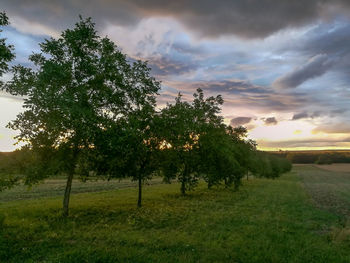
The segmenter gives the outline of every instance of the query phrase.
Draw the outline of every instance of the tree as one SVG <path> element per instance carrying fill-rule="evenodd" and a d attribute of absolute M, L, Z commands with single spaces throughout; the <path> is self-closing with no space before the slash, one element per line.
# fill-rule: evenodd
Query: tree
<path fill-rule="evenodd" d="M 0 77 L 9 70 L 8 63 L 13 60 L 15 56 L 13 52 L 13 46 L 11 45 L 6 44 L 6 39 L 4 38 L 0 38 Z M 0 13 L 0 27 L 9 25 L 8 17 L 7 17 L 5 13 L 1 12 Z M 1 28 L 0 30 L 0 34 L 2 32 Z M 2 84 L 1 81 L 0 84 Z"/>
<path fill-rule="evenodd" d="M 1 38 L 1 34 L 0 37 L 0 77 L 2 77 L 4 73 L 5 73 L 9 70 L 8 63 L 11 62 L 14 58 L 15 56 L 13 52 L 13 46 L 6 43 L 6 39 L 5 38 Z M 14 176 L 10 174 L 7 168 L 5 172 L 4 171 L 3 173 L 0 168 L 0 191 L 9 188 L 15 184 L 18 180 L 18 177 Z M 8 18 L 5 13 L 1 12 L 0 13 L 0 27 L 5 26 L 9 24 Z M 3 165 L 6 165 L 8 160 L 1 160 L 3 161 Z M 1 88 L 3 84 L 1 80 L 0 79 L 0 86 Z M 8 155 L 4 158 L 9 159 Z M 1 28 L 0 30 L 0 34 L 2 32 Z"/>
<path fill-rule="evenodd" d="M 254 153 L 256 150 L 257 145 L 255 141 L 247 138 L 248 136 L 248 131 L 245 127 L 241 126 L 240 126 L 233 128 L 230 126 L 227 127 L 227 132 L 231 138 L 232 142 L 235 144 L 237 149 L 236 154 L 237 161 L 238 161 L 243 169 L 245 174 L 246 174 L 248 180 L 249 173 L 252 169 L 253 164 L 252 163 L 252 158 L 254 158 Z"/>
<path fill-rule="evenodd" d="M 157 123 L 155 119 L 156 118 L 154 108 L 148 108 L 130 115 L 128 120 L 128 124 L 126 125 L 128 134 L 127 141 L 129 155 L 127 157 L 127 166 L 124 167 L 124 171 L 134 180 L 138 180 L 138 200 L 137 205 L 141 208 L 142 198 L 142 186 L 144 181 L 151 178 L 151 177 L 159 168 L 159 145 L 160 147 L 159 138 L 157 132 Z"/>
<path fill-rule="evenodd" d="M 132 112 L 139 110 L 141 104 L 153 104 L 154 96 L 159 90 L 159 83 L 147 73 L 147 64 L 140 61 L 129 63 L 124 55 L 110 39 L 99 37 L 90 18 L 83 20 L 80 16 L 80 20 L 74 28 L 65 30 L 58 39 L 50 38 L 40 44 L 41 53 L 31 55 L 29 59 L 37 66 L 33 69 L 18 65 L 13 68 L 13 79 L 5 86 L 5 90 L 14 95 L 24 95 L 24 106 L 26 110 L 18 115 L 16 120 L 9 124 L 9 127 L 20 131 L 18 140 L 25 142 L 32 151 L 45 154 L 52 153 L 52 160 L 56 163 L 60 161 L 57 172 L 63 172 L 67 174 L 67 180 L 63 203 L 63 215 L 68 216 L 69 199 L 74 174 L 79 170 L 78 164 L 89 155 L 94 148 L 97 141 L 105 131 L 116 127 L 115 123 Z M 31 180 L 35 180 L 37 176 L 33 176 Z"/>
<path fill-rule="evenodd" d="M 202 89 L 198 89 L 194 95 L 194 99 L 191 103 L 183 101 L 181 94 L 175 99 L 175 104 L 169 104 L 161 111 L 161 121 L 162 133 L 160 136 L 164 144 L 164 148 L 162 152 L 163 157 L 162 168 L 166 180 L 177 178 L 181 185 L 181 192 L 184 196 L 185 192 L 194 188 L 197 184 L 200 174 L 200 168 L 201 162 L 199 152 L 199 139 L 203 133 L 204 135 L 209 127 L 213 127 L 221 125 L 222 119 L 218 114 L 223 101 L 220 95 L 216 97 L 211 97 L 204 99 L 204 95 Z"/>
<path fill-rule="evenodd" d="M 241 179 L 249 170 L 251 157 L 255 149 L 255 142 L 247 139 L 247 130 L 242 127 L 234 128 L 223 124 L 221 125 L 208 128 L 206 132 L 201 134 L 199 141 L 199 148 L 201 164 L 200 166 L 202 175 L 204 179 L 208 184 L 208 188 L 214 185 L 224 182 L 225 186 L 229 188 L 233 183 L 236 191 L 241 184 Z"/>
<path fill-rule="evenodd" d="M 332 164 L 333 162 L 331 156 L 328 154 L 321 154 L 315 162 L 315 164 L 322 164 L 320 165 L 327 164 Z"/>
<path fill-rule="evenodd" d="M 94 167 L 93 169 L 99 174 L 107 175 L 108 179 L 115 178 L 125 178 L 129 177 L 138 182 L 138 197 L 137 206 L 141 208 L 142 200 L 142 187 L 145 180 L 151 179 L 152 175 L 159 169 L 159 148 L 160 144 L 158 134 L 157 118 L 155 110 L 155 100 L 154 103 L 147 104 L 140 106 L 138 110 L 130 113 L 126 117 L 121 119 L 116 122 L 114 127 L 104 131 L 96 144 L 94 150 L 98 158 L 93 158 L 90 162 Z"/>
<path fill-rule="evenodd" d="M 260 177 L 270 178 L 274 179 L 278 177 L 282 174 L 291 170 L 292 166 L 290 161 L 287 159 L 282 157 L 278 157 L 266 152 L 258 151 L 256 151 L 254 155 L 253 162 L 251 169 L 252 172 L 255 176 Z"/>
<path fill-rule="evenodd" d="M 224 125 L 222 128 L 214 128 L 207 130 L 207 132 L 201 135 L 199 139 L 199 152 L 201 162 L 200 171 L 202 176 L 207 183 L 209 188 L 224 181 L 226 186 L 230 185 L 234 182 L 236 187 L 237 182 L 240 178 L 243 170 L 236 158 L 236 145 L 231 141 L 230 137 L 226 132 Z"/>

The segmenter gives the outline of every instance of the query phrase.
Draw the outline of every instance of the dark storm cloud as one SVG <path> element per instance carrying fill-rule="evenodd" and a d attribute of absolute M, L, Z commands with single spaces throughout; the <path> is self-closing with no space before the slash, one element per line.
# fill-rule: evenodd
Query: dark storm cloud
<path fill-rule="evenodd" d="M 21 22 L 25 22 L 34 23 L 28 27 L 40 24 L 51 29 L 53 34 L 71 26 L 77 21 L 79 14 L 85 17 L 91 16 L 100 28 L 107 22 L 125 26 L 135 25 L 143 17 L 126 1 L 102 1 L 104 2 L 89 0 L 85 1 L 81 0 L 73 1 L 65 0 L 61 1 L 57 0 L 48 1 L 44 0 L 3 0 L 1 3 L 1 9 L 6 11 L 9 17 L 14 19 L 18 18 L 26 20 Z M 29 29 L 30 30 L 35 31 L 35 29 Z"/>
<path fill-rule="evenodd" d="M 307 61 L 307 63 L 294 69 L 294 70 L 279 78 L 272 85 L 279 88 L 294 88 L 300 85 L 306 81 L 310 79 L 315 78 L 324 74 L 328 70 L 332 67 L 333 63 L 331 59 L 330 60 L 326 54 L 320 54 L 313 57 Z"/>
<path fill-rule="evenodd" d="M 332 16 L 331 10 L 335 8 L 346 15 L 349 10 L 350 4 L 348 0 L 315 0 L 301 1 L 279 0 L 239 0 L 235 1 L 229 0 L 214 1 L 208 0 L 181 0 L 175 1 L 151 0 L 147 1 L 141 0 L 107 0 L 103 1 L 81 0 L 72 1 L 18 0 L 2 0 L 2 6 L 10 15 L 14 15 L 52 27 L 61 29 L 76 20 L 76 15 L 81 14 L 87 16 L 91 16 L 100 23 L 106 21 L 120 25 L 133 25 L 137 23 L 143 18 L 154 16 L 172 17 L 190 29 L 204 36 L 215 37 L 222 35 L 236 35 L 247 38 L 262 38 L 285 28 L 298 27 L 323 18 L 328 19 Z"/>
<path fill-rule="evenodd" d="M 251 117 L 238 117 L 231 119 L 230 124 L 231 126 L 235 127 L 250 123 L 252 119 Z"/>
<path fill-rule="evenodd" d="M 275 117 L 269 117 L 261 119 L 264 121 L 265 125 L 277 125 L 278 123 L 278 122 Z"/>

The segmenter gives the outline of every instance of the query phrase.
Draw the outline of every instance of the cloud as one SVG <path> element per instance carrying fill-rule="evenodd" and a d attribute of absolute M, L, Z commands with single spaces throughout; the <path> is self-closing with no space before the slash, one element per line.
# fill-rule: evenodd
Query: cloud
<path fill-rule="evenodd" d="M 292 120 L 296 120 L 308 118 L 309 116 L 307 112 L 300 112 L 302 113 L 295 114 L 293 115 Z"/>
<path fill-rule="evenodd" d="M 259 146 L 265 148 L 263 147 L 270 148 L 286 148 L 307 147 L 349 147 L 350 145 L 350 137 L 345 138 L 341 139 L 335 138 L 309 138 L 296 140 L 274 141 L 269 141 L 259 140 L 257 141 Z"/>
<path fill-rule="evenodd" d="M 198 67 L 199 66 L 194 63 L 192 63 L 188 61 L 180 61 L 175 59 L 168 56 L 157 56 L 159 57 L 154 57 L 148 58 L 148 64 L 151 69 L 152 67 L 152 73 L 158 76 L 179 75 L 183 74 L 188 73 L 197 69 Z"/>
<path fill-rule="evenodd" d="M 277 125 L 278 123 L 278 122 L 275 117 L 269 117 L 261 119 L 264 121 L 265 125 Z"/>
<path fill-rule="evenodd" d="M 185 94 L 191 95 L 197 88 L 201 88 L 203 90 L 209 95 L 213 95 L 222 94 L 224 101 L 224 108 L 231 108 L 231 113 L 235 109 L 241 108 L 249 109 L 253 115 L 255 112 L 264 113 L 277 112 L 275 111 L 286 112 L 295 111 L 313 102 L 313 98 L 310 98 L 308 94 L 303 92 L 296 92 L 293 90 L 281 93 L 269 87 L 255 85 L 243 80 L 235 79 L 233 80 L 224 80 L 202 81 L 174 81 L 164 80 L 163 83 L 165 86 L 170 87 Z M 228 112 L 228 114 L 233 115 L 233 114 Z"/>
<path fill-rule="evenodd" d="M 238 117 L 231 119 L 230 124 L 231 126 L 235 127 L 250 123 L 252 119 L 251 117 Z"/>
<path fill-rule="evenodd" d="M 346 112 L 348 110 L 342 109 L 338 109 L 336 110 L 332 110 L 328 112 L 316 111 L 312 113 L 304 112 L 302 112 L 294 114 L 291 120 L 294 121 L 294 120 L 307 119 L 313 119 L 321 117 L 325 117 L 332 118 L 342 116 L 342 114 Z"/>
<path fill-rule="evenodd" d="M 25 64 L 28 55 L 38 51 L 38 43 L 48 36 L 58 36 L 62 30 L 73 26 L 81 13 L 85 17 L 91 16 L 101 36 L 107 35 L 133 60 L 139 59 L 147 60 L 154 76 L 162 82 L 162 89 L 158 98 L 158 107 L 162 107 L 168 102 L 172 102 L 179 91 L 184 94 L 184 100 L 192 100 L 192 93 L 198 88 L 202 88 L 208 96 L 221 94 L 225 101 L 222 112 L 226 120 L 249 125 L 275 125 L 283 124 L 283 120 L 292 120 L 305 119 L 305 123 L 320 126 L 313 132 L 330 131 L 335 133 L 348 130 L 337 124 L 350 122 L 347 112 L 349 98 L 350 68 L 350 31 L 349 14 L 350 0 L 310 0 L 306 1 L 272 0 L 223 0 L 214 2 L 207 0 L 172 1 L 165 3 L 159 0 L 106 0 L 98 2 L 91 0 L 57 1 L 35 0 L 31 1 L 17 0 L 1 0 L 1 6 L 8 14 L 12 23 L 4 32 L 16 47 L 17 63 Z M 248 116 L 274 116 L 255 122 L 248 122 Z M 4 99 L 8 95 L 0 94 L 0 98 Z M 339 126 L 339 129 L 331 128 L 326 126 Z M 335 123 L 327 124 L 330 119 Z"/>
<path fill-rule="evenodd" d="M 64 24 L 71 24 L 79 13 L 85 16 L 93 16 L 96 21 L 100 23 L 108 21 L 118 25 L 133 26 L 143 19 L 153 16 L 170 17 L 178 21 L 199 35 L 207 37 L 216 37 L 224 35 L 236 35 L 246 38 L 263 38 L 283 29 L 287 28 L 300 27 L 318 20 L 332 19 L 334 8 L 347 16 L 350 5 L 348 0 L 312 0 L 304 1 L 274 0 L 238 0 L 234 1 L 230 0 L 213 1 L 207 0 L 170 1 L 166 3 L 160 0 L 106 0 L 98 3 L 92 0 L 78 0 L 74 1 L 62 0 L 51 1 L 41 0 L 32 1 L 10 0 L 2 0 L 2 6 L 11 16 L 23 19 L 32 25 L 39 24 L 56 29 Z M 27 30 L 34 30 L 28 26 Z"/>
<path fill-rule="evenodd" d="M 337 134 L 345 134 L 350 133 L 350 124 L 346 123 L 326 123 L 321 125 L 320 125 L 314 129 L 313 128 L 313 133 L 320 133 Z"/>
<path fill-rule="evenodd" d="M 274 81 L 273 86 L 280 88 L 294 88 L 300 85 L 306 81 L 310 79 L 318 77 L 322 75 L 329 69 L 332 67 L 333 63 L 326 54 L 318 54 L 308 60 L 306 64 L 295 68 L 292 72 L 290 72 Z"/>
<path fill-rule="evenodd" d="M 277 51 L 285 56 L 297 55 L 298 59 L 297 63 L 300 64 L 300 60 L 304 60 L 305 56 L 312 59 L 307 61 L 304 66 L 297 67 L 291 72 L 286 74 L 275 81 L 274 85 L 279 86 L 283 88 L 294 87 L 299 85 L 305 81 L 312 78 L 320 77 L 328 72 L 337 74 L 336 78 L 332 77 L 332 87 L 342 85 L 347 85 L 350 80 L 350 45 L 344 44 L 350 42 L 350 24 L 348 18 L 344 19 L 342 17 L 333 22 L 329 21 L 320 23 L 310 29 L 289 44 L 284 45 Z M 318 84 L 318 86 L 323 86 L 324 81 Z"/>
<path fill-rule="evenodd" d="M 216 92 L 221 93 L 225 92 L 233 94 L 243 94 L 241 93 L 250 94 L 265 94 L 270 92 L 264 87 L 257 86 L 248 82 L 248 81 L 243 80 L 236 79 L 232 80 L 228 80 L 208 81 L 194 84 L 196 85 L 204 90 L 208 90 L 212 92 Z"/>
<path fill-rule="evenodd" d="M 345 79 L 346 84 L 350 79 L 350 46 L 346 44 L 350 42 L 350 25 L 348 20 L 341 20 L 337 22 L 329 25 L 321 25 L 313 31 L 311 32 L 302 48 L 301 52 L 304 53 L 315 54 L 321 52 L 326 55 L 333 60 L 332 70 L 337 72 L 342 73 L 341 79 Z"/>

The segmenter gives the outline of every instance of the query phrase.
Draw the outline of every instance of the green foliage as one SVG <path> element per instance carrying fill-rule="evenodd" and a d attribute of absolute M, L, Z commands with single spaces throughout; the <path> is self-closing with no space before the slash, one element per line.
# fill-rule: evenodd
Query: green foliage
<path fill-rule="evenodd" d="M 5 90 L 13 95 L 24 95 L 24 106 L 26 110 L 17 116 L 16 120 L 9 124 L 10 128 L 21 131 L 17 139 L 26 143 L 31 150 L 40 156 L 44 156 L 48 165 L 37 164 L 42 168 L 58 168 L 55 172 L 68 173 L 66 197 L 69 196 L 71 180 L 76 171 L 86 171 L 86 169 L 76 169 L 79 163 L 81 168 L 84 161 L 91 157 L 90 151 L 98 144 L 97 138 L 107 130 L 116 126 L 117 120 L 135 112 L 143 112 L 143 106 L 152 108 L 155 102 L 155 95 L 159 89 L 159 82 L 149 75 L 149 69 L 145 63 L 140 61 L 129 63 L 124 55 L 110 39 L 99 37 L 90 18 L 85 20 L 81 18 L 74 28 L 65 30 L 58 39 L 51 38 L 40 44 L 41 53 L 31 55 L 29 60 L 36 65 L 35 69 L 27 68 L 20 65 L 13 67 L 13 79 L 5 85 Z M 34 169 L 27 177 L 26 182 L 30 184 L 51 173 Z"/>
<path fill-rule="evenodd" d="M 287 158 L 289 160 L 293 163 L 300 164 L 309 164 L 316 163 L 320 160 L 322 163 L 322 160 L 328 159 L 327 162 L 336 163 L 350 163 L 350 151 L 346 150 L 317 150 L 313 151 L 309 150 L 310 151 L 285 151 L 273 152 L 275 155 Z"/>
<path fill-rule="evenodd" d="M 1 234 L 3 227 L 5 219 L 5 215 L 1 214 L 0 215 L 0 234 Z"/>
<path fill-rule="evenodd" d="M 285 172 L 290 171 L 291 165 L 289 161 L 262 153 L 256 151 L 256 143 L 247 138 L 247 129 L 243 127 L 232 128 L 223 124 L 223 119 L 219 115 L 223 101 L 221 96 L 204 99 L 204 95 L 202 90 L 198 89 L 194 96 L 194 100 L 190 102 L 183 101 L 181 95 L 177 97 L 174 104 L 169 104 L 162 110 L 161 114 L 160 133 L 160 142 L 163 142 L 165 148 L 161 151 L 162 157 L 162 172 L 166 182 L 176 178 L 181 184 L 181 191 L 183 194 L 187 191 L 195 188 L 200 178 L 203 178 L 208 184 L 209 188 L 224 182 L 226 186 L 234 185 L 236 190 L 240 186 L 242 177 L 246 174 L 251 173 L 261 177 L 276 178 Z"/>
<path fill-rule="evenodd" d="M 315 164 L 331 164 L 333 163 L 331 157 L 328 155 L 320 155 L 316 161 L 315 160 Z"/>
<path fill-rule="evenodd" d="M 98 173 L 106 176 L 109 178 L 124 178 L 128 177 L 138 181 L 139 185 L 139 193 L 138 206 L 141 206 L 142 185 L 144 181 L 149 180 L 159 169 L 159 161 L 160 151 L 159 147 L 160 143 L 157 133 L 157 117 L 155 116 L 154 105 L 143 105 L 139 110 L 132 112 L 125 118 L 119 120 L 113 128 L 105 131 L 98 140 L 93 151 L 97 157 L 89 163 L 93 165 L 92 169 Z"/>
<path fill-rule="evenodd" d="M 234 183 L 236 190 L 240 184 L 240 181 L 243 176 L 245 170 L 241 158 L 240 147 L 237 141 L 233 141 L 231 136 L 226 132 L 225 128 L 214 128 L 201 135 L 199 139 L 199 147 L 201 162 L 200 169 L 201 173 L 209 188 L 214 185 L 217 185 L 224 181 L 226 186 L 229 186 Z"/>
<path fill-rule="evenodd" d="M 1 27 L 3 26 L 7 26 L 9 23 L 8 18 L 4 12 L 0 12 L 0 78 L 4 75 L 3 74 L 7 72 L 9 68 L 7 64 L 13 60 L 15 56 L 13 52 L 13 46 L 6 43 L 6 39 L 2 38 L 1 37 L 1 31 L 2 33 Z M 5 160 L 1 160 L 2 159 L 0 156 L 0 192 L 3 190 L 8 188 L 12 186 L 17 180 L 17 178 L 4 173 L 4 168 L 5 170 L 9 167 L 8 158 L 4 158 Z M 0 80 L 0 90 L 3 84 L 4 83 Z"/>
<path fill-rule="evenodd" d="M 7 39 L 1 38 L 1 34 L 2 30 L 0 29 L 0 77 L 5 73 L 8 71 L 9 67 L 8 68 L 8 63 L 13 60 L 15 56 L 13 52 L 14 49 L 12 45 L 8 45 L 5 40 Z M 0 12 L 0 28 L 9 24 L 8 18 L 4 12 Z M 0 79 L 0 88 L 2 85 L 2 83 Z"/>
<path fill-rule="evenodd" d="M 200 167 L 202 162 L 200 152 L 199 138 L 211 128 L 220 127 L 222 124 L 222 117 L 217 114 L 221 111 L 220 106 L 223 102 L 221 96 L 204 98 L 203 90 L 197 89 L 192 102 L 183 101 L 180 93 L 176 99 L 174 104 L 168 104 L 161 112 L 159 127 L 159 131 L 160 142 L 163 142 L 163 146 L 162 155 L 163 155 L 162 170 L 164 176 L 167 181 L 176 178 L 181 184 L 181 191 L 184 195 L 188 190 L 192 190 L 197 184 L 200 177 Z"/>
<path fill-rule="evenodd" d="M 257 152 L 252 160 L 251 170 L 254 175 L 258 177 L 272 178 L 273 179 L 278 177 L 282 174 L 287 172 L 291 170 L 292 168 L 291 162 L 285 158 L 276 156 L 268 153 L 262 152 Z"/>

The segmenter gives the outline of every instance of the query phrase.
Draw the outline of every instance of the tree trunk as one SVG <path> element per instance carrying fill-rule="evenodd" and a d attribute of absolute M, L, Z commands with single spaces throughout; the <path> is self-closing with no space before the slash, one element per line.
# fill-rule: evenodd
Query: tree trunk
<path fill-rule="evenodd" d="M 70 197 L 72 182 L 75 170 L 76 162 L 78 153 L 78 149 L 75 147 L 73 150 L 73 155 L 71 161 L 71 166 L 69 171 L 66 185 L 63 202 L 63 217 L 67 217 L 69 214 L 69 205 Z"/>
<path fill-rule="evenodd" d="M 184 178 L 181 182 L 181 194 L 184 195 L 186 194 L 185 182 Z"/>
<path fill-rule="evenodd" d="M 187 166 L 185 163 L 184 168 L 181 180 L 181 194 L 184 195 L 186 194 L 186 187 L 185 182 L 188 177 L 188 173 Z"/>
<path fill-rule="evenodd" d="M 247 180 L 249 180 L 249 171 L 247 171 L 246 176 Z"/>
<path fill-rule="evenodd" d="M 65 191 L 64 195 L 63 206 L 63 216 L 66 217 L 68 216 L 69 212 L 69 205 L 70 195 L 72 183 L 73 178 L 74 174 L 74 168 L 73 168 L 68 175 Z"/>
<path fill-rule="evenodd" d="M 207 184 L 208 189 L 211 189 L 212 185 L 212 184 L 209 180 Z"/>
<path fill-rule="evenodd" d="M 138 181 L 138 201 L 137 206 L 140 207 L 141 207 L 142 203 L 141 204 L 142 200 L 142 180 L 141 176 L 139 176 Z"/>

